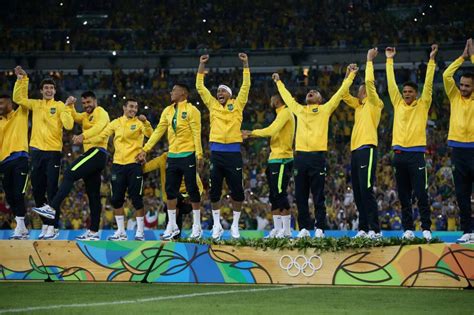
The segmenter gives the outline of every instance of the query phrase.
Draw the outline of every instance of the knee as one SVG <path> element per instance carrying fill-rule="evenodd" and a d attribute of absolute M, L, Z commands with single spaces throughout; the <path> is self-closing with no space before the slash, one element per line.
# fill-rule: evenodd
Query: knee
<path fill-rule="evenodd" d="M 232 200 L 236 201 L 237 202 L 243 202 L 245 198 L 243 190 L 240 190 L 236 192 L 231 192 L 231 196 Z"/>
<path fill-rule="evenodd" d="M 136 196 L 132 197 L 132 204 L 136 210 L 143 209 L 144 207 L 143 198 L 140 196 Z"/>
<path fill-rule="evenodd" d="M 123 198 L 112 197 L 111 199 L 111 203 L 114 209 L 118 209 L 122 207 L 124 202 Z"/>

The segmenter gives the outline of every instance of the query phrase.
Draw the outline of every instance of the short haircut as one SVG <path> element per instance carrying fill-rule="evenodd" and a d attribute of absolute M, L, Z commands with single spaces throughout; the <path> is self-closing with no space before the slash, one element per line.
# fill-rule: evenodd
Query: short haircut
<path fill-rule="evenodd" d="M 190 93 L 190 89 L 189 89 L 188 85 L 187 85 L 184 83 L 177 83 L 174 85 L 182 88 L 189 94 Z"/>
<path fill-rule="evenodd" d="M 415 83 L 411 81 L 406 81 L 408 82 L 403 83 L 403 87 L 407 86 L 411 87 L 417 91 L 418 91 L 418 85 Z"/>
<path fill-rule="evenodd" d="M 465 72 L 460 76 L 462 77 L 469 78 L 474 81 L 474 72 Z"/>
<path fill-rule="evenodd" d="M 55 81 L 51 78 L 49 77 L 44 79 L 43 79 L 40 84 L 40 89 L 43 89 L 44 85 L 48 84 L 49 85 L 53 85 L 56 90 L 56 85 Z"/>
<path fill-rule="evenodd" d="M 11 100 L 12 98 L 10 94 L 6 93 L 0 93 L 0 99 L 9 99 Z"/>
<path fill-rule="evenodd" d="M 86 91 L 81 94 L 82 99 L 83 98 L 87 98 L 89 97 L 95 99 L 96 99 L 96 97 L 95 93 L 89 90 L 90 91 Z"/>
<path fill-rule="evenodd" d="M 134 102 L 138 103 L 138 101 L 136 99 L 132 98 L 127 98 L 124 103 L 124 107 L 125 106 L 130 102 Z"/>
<path fill-rule="evenodd" d="M 283 99 L 279 93 L 275 93 L 271 96 L 276 98 L 280 100 L 279 101 L 283 104 L 285 103 Z"/>

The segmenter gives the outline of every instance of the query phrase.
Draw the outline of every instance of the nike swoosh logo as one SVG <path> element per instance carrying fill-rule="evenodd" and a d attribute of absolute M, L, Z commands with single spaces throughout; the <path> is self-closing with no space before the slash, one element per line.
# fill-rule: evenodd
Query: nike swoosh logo
<path fill-rule="evenodd" d="M 366 168 L 368 166 L 366 165 L 360 167 L 362 170 L 362 168 Z"/>
<path fill-rule="evenodd" d="M 27 175 L 27 173 L 21 173 L 21 175 Z"/>
<path fill-rule="evenodd" d="M 272 172 L 273 175 L 280 173 L 278 172 Z"/>
<path fill-rule="evenodd" d="M 143 178 L 140 176 L 135 177 L 138 179 L 139 179 Z"/>
<path fill-rule="evenodd" d="M 420 167 L 417 169 L 422 170 L 426 167 Z"/>
<path fill-rule="evenodd" d="M 326 173 L 322 172 L 320 172 L 320 175 L 326 175 Z"/>
<path fill-rule="evenodd" d="M 191 168 L 195 166 L 196 165 L 189 165 L 189 168 Z"/>
<path fill-rule="evenodd" d="M 55 168 L 59 168 L 61 166 L 57 165 L 54 165 Z"/>
<path fill-rule="evenodd" d="M 242 170 L 242 168 L 236 168 L 237 171 Z"/>

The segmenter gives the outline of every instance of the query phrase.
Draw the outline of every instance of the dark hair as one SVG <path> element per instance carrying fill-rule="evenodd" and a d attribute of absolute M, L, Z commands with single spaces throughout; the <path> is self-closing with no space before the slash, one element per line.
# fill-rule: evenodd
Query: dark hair
<path fill-rule="evenodd" d="M 189 89 L 188 85 L 187 85 L 184 83 L 177 83 L 174 85 L 182 88 L 189 94 L 190 93 L 190 89 Z"/>
<path fill-rule="evenodd" d="M 280 102 L 284 104 L 284 100 L 283 99 L 279 93 L 275 93 L 271 96 L 273 97 L 277 97 L 275 98 L 279 99 Z"/>
<path fill-rule="evenodd" d="M 96 96 L 94 92 L 90 91 L 86 91 L 82 93 L 81 96 L 82 98 L 86 98 L 90 97 L 94 99 L 96 99 Z"/>
<path fill-rule="evenodd" d="M 415 83 L 410 81 L 406 81 L 408 82 L 403 83 L 403 87 L 407 86 L 411 87 L 417 91 L 418 91 L 418 85 Z"/>
<path fill-rule="evenodd" d="M 462 77 L 469 78 L 474 81 L 474 72 L 465 72 L 460 76 Z"/>
<path fill-rule="evenodd" d="M 42 80 L 40 84 L 40 89 L 43 89 L 44 85 L 49 84 L 49 85 L 53 85 L 54 87 L 55 88 L 56 88 L 56 84 L 54 80 L 51 78 L 46 78 Z"/>
<path fill-rule="evenodd" d="M 11 101 L 11 97 L 12 98 L 10 94 L 6 93 L 0 93 L 0 99 L 10 99 Z"/>
<path fill-rule="evenodd" d="M 123 106 L 125 106 L 130 102 L 134 102 L 138 103 L 138 101 L 136 99 L 132 98 L 127 98 L 125 101 Z"/>

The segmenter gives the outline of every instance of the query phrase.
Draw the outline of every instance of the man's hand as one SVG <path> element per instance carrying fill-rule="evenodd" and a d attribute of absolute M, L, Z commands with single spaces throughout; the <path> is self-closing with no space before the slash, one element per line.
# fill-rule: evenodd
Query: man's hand
<path fill-rule="evenodd" d="M 385 50 L 385 54 L 387 58 L 393 58 L 396 54 L 396 48 L 394 47 L 387 47 Z"/>
<path fill-rule="evenodd" d="M 136 157 L 135 159 L 137 163 L 144 164 L 146 161 L 146 152 L 142 150 Z"/>
<path fill-rule="evenodd" d="M 431 47 L 430 58 L 430 60 L 434 60 L 437 54 L 438 50 L 438 46 L 437 44 L 433 44 Z"/>
<path fill-rule="evenodd" d="M 239 53 L 238 55 L 239 59 L 243 62 L 243 66 L 246 68 L 248 68 L 249 67 L 248 62 L 248 58 L 247 54 L 243 53 Z"/>
<path fill-rule="evenodd" d="M 81 135 L 74 135 L 72 139 L 74 145 L 79 145 L 83 143 L 84 137 L 83 139 L 83 134 L 79 134 Z"/>
<path fill-rule="evenodd" d="M 281 80 L 280 79 L 280 78 L 278 73 L 273 73 L 272 76 L 272 78 L 275 83 Z"/>
<path fill-rule="evenodd" d="M 350 73 L 354 73 L 356 74 L 358 72 L 359 68 L 358 69 L 357 64 L 349 64 L 347 68 L 347 71 Z"/>
<path fill-rule="evenodd" d="M 146 116 L 144 115 L 140 115 L 136 118 L 142 122 L 146 122 L 147 120 Z"/>
<path fill-rule="evenodd" d="M 198 158 L 197 161 L 197 168 L 198 172 L 202 173 L 201 172 L 203 171 L 204 165 L 204 160 L 202 158 Z"/>
<path fill-rule="evenodd" d="M 200 63 L 204 63 L 203 64 L 207 63 L 209 59 L 209 55 L 208 54 L 206 55 L 202 55 L 200 58 Z"/>
<path fill-rule="evenodd" d="M 242 130 L 241 133 L 242 133 L 242 137 L 244 140 L 250 138 L 252 133 L 252 131 L 248 130 Z"/>
<path fill-rule="evenodd" d="M 23 70 L 21 66 L 16 66 L 14 70 L 18 80 L 22 79 L 23 77 L 27 76 L 26 72 Z"/>
<path fill-rule="evenodd" d="M 77 99 L 75 97 L 71 96 L 70 96 L 66 99 L 65 104 L 67 106 L 71 106 L 72 104 L 72 106 L 76 103 Z"/>
<path fill-rule="evenodd" d="M 376 48 L 371 48 L 373 49 L 369 49 L 367 55 L 367 61 L 373 61 L 378 54 L 378 49 Z"/>

